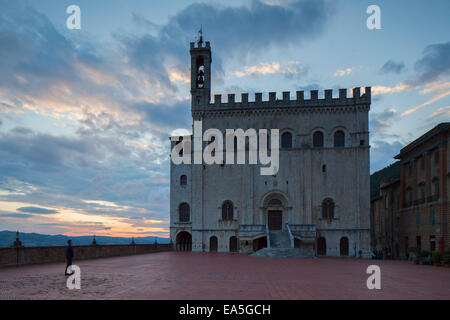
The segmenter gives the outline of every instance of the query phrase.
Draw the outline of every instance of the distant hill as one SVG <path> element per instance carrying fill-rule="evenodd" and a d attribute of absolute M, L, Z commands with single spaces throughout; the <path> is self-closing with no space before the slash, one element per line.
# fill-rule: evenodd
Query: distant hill
<path fill-rule="evenodd" d="M 375 198 L 375 197 L 379 196 L 379 188 L 381 183 L 387 181 L 394 179 L 400 178 L 400 174 L 401 168 L 400 161 L 398 161 L 374 173 L 370 176 L 370 195 L 371 199 Z"/>
<path fill-rule="evenodd" d="M 61 246 L 66 245 L 68 239 L 72 239 L 73 245 L 88 245 L 92 243 L 93 236 L 73 236 L 71 237 L 63 235 L 49 235 L 34 233 L 20 233 L 19 236 L 20 240 L 24 246 Z M 118 237 L 96 236 L 96 242 L 101 245 L 110 244 L 131 244 L 131 238 Z M 11 247 L 16 238 L 16 232 L 10 231 L 0 231 L 0 247 Z M 134 240 L 136 244 L 153 244 L 156 238 L 158 243 L 164 244 L 170 242 L 170 238 L 163 238 L 150 236 L 148 237 L 135 237 Z"/>

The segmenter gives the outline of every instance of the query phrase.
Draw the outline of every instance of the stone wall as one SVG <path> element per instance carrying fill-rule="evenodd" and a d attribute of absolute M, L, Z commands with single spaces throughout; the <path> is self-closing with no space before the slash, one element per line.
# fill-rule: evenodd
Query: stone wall
<path fill-rule="evenodd" d="M 18 247 L 0 248 L 0 267 L 33 264 L 55 262 L 65 262 L 65 246 L 47 246 L 45 247 Z M 168 244 L 139 244 L 135 245 L 96 245 L 74 246 L 74 261 L 86 259 L 102 258 L 107 257 L 128 255 L 149 253 L 172 250 L 172 245 Z"/>

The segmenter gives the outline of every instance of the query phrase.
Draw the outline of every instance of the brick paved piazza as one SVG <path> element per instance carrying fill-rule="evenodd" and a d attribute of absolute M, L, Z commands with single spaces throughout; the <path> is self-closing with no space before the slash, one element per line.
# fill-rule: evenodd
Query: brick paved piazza
<path fill-rule="evenodd" d="M 346 258 L 289 259 L 261 258 L 237 254 L 164 252 L 151 254 L 79 261 L 73 262 L 81 268 L 81 290 L 70 290 L 66 288 L 66 279 L 63 274 L 64 264 L 58 263 L 6 268 L 0 269 L 0 299 L 205 299 L 450 299 L 450 268 L 416 265 L 402 261 L 361 260 Z M 366 286 L 366 267 L 371 264 L 378 264 L 381 268 L 382 290 L 368 290 Z"/>

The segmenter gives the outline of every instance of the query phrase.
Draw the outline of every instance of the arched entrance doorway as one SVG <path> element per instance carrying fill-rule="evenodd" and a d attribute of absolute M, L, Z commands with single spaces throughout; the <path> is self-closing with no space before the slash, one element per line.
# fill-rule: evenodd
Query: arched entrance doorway
<path fill-rule="evenodd" d="M 264 197 L 262 203 L 262 207 L 265 221 L 270 231 L 277 230 L 282 230 L 284 222 L 288 221 L 288 210 L 289 208 L 287 199 L 283 193 L 279 191 L 273 191 L 268 194 Z"/>
<path fill-rule="evenodd" d="M 349 242 L 347 237 L 342 237 L 340 240 L 340 256 L 348 256 L 349 254 Z"/>
<path fill-rule="evenodd" d="M 282 211 L 280 210 L 268 210 L 268 226 L 269 230 L 281 230 L 282 228 Z"/>
<path fill-rule="evenodd" d="M 317 241 L 317 255 L 326 255 L 326 239 L 323 237 L 319 237 Z"/>
<path fill-rule="evenodd" d="M 231 238 L 230 236 L 229 244 L 229 248 L 230 252 L 237 252 L 238 250 L 238 242 L 237 237 L 233 236 Z"/>
<path fill-rule="evenodd" d="M 192 237 L 190 233 L 185 231 L 182 231 L 177 235 L 176 240 L 176 250 L 179 251 L 191 251 L 192 249 Z"/>
<path fill-rule="evenodd" d="M 217 252 L 218 250 L 218 240 L 216 236 L 212 236 L 210 237 L 209 250 L 211 252 Z"/>

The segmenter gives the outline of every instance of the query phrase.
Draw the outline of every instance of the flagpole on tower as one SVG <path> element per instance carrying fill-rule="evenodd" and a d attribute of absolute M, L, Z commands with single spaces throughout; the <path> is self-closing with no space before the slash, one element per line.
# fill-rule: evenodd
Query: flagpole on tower
<path fill-rule="evenodd" d="M 199 31 L 198 30 L 199 34 L 199 38 L 198 43 L 200 47 L 203 43 L 202 32 L 202 24 Z"/>

